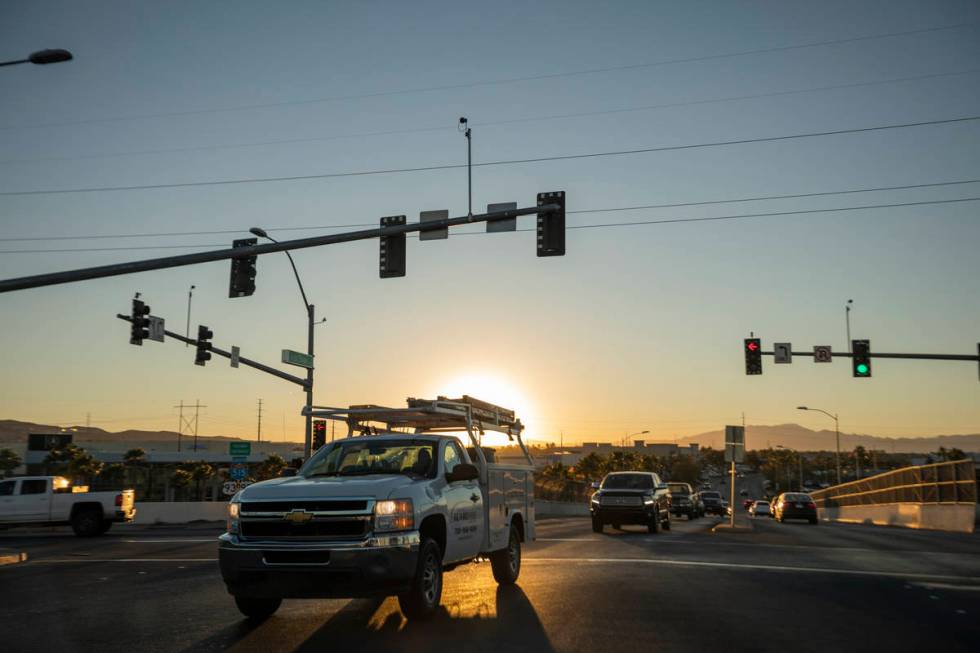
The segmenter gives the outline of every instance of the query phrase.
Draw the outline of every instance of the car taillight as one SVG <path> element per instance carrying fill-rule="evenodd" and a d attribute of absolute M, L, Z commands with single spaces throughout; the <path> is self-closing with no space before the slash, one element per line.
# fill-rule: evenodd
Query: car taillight
<path fill-rule="evenodd" d="M 123 505 L 123 497 L 121 494 L 117 494 L 115 498 L 115 506 L 120 507 Z"/>
<path fill-rule="evenodd" d="M 806 504 L 808 509 L 816 509 L 816 507 L 815 503 L 811 502 L 810 502 Z"/>

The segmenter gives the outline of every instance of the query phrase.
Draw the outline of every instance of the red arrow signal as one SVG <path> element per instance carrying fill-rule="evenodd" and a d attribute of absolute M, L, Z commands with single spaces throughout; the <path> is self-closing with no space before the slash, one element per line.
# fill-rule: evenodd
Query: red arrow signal
<path fill-rule="evenodd" d="M 747 344 L 747 348 L 751 351 L 753 352 L 757 349 L 759 348 L 759 344 L 755 343 L 757 342 L 752 341 Z"/>

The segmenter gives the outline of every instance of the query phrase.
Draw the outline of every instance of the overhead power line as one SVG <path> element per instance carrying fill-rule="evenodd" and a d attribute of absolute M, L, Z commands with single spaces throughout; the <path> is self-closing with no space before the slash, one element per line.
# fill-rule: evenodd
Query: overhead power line
<path fill-rule="evenodd" d="M 565 214 L 578 214 L 601 213 L 664 208 L 671 208 L 803 198 L 901 190 L 907 190 L 980 183 L 979 179 L 971 179 L 887 186 L 791 194 L 786 194 L 681 202 L 661 204 L 649 204 L 607 208 L 570 210 Z M 50 241 L 65 240 L 91 240 L 209 235 L 240 234 L 247 230 L 243 228 L 219 230 L 114 234 L 14 237 L 0 238 L 0 242 Z M 376 226 L 373 222 L 344 224 L 314 225 L 309 226 L 269 227 L 267 231 L 304 231 L 345 228 L 356 228 Z"/>
<path fill-rule="evenodd" d="M 973 197 L 911 202 L 907 202 L 815 209 L 699 217 L 671 218 L 661 218 L 646 220 L 588 224 L 566 226 L 567 230 L 584 229 L 595 229 L 652 225 L 659 224 L 707 222 L 771 217 L 829 213 L 864 210 L 947 204 L 980 201 L 980 196 Z M 120 251 L 214 247 L 227 247 L 227 243 L 213 243 L 209 244 L 194 244 L 151 246 L 134 246 L 95 248 L 75 248 L 16 250 L 0 250 L 0 254 L 22 254 Z M 456 232 L 453 235 L 486 235 L 492 232 L 478 231 Z M 536 230 L 528 228 L 514 230 L 521 232 Z M 365 226 L 376 227 L 373 223 Z"/>
<path fill-rule="evenodd" d="M 0 129 L 47 128 L 64 126 L 185 116 L 345 101 L 421 93 L 510 84 L 515 83 L 634 70 L 747 56 L 805 49 L 937 32 L 976 26 L 976 21 L 957 24 L 820 41 L 807 42 L 801 44 L 744 50 L 717 54 L 665 59 L 656 61 L 526 76 L 492 79 L 469 82 L 394 90 L 265 103 L 247 104 L 225 107 L 114 116 L 71 121 L 39 123 L 0 127 Z"/>
<path fill-rule="evenodd" d="M 492 161 L 472 164 L 472 167 L 485 167 L 628 155 L 760 143 L 881 131 L 936 125 L 970 122 L 980 120 L 980 115 L 956 118 L 804 133 L 766 137 L 741 139 L 669 146 L 660 146 L 622 150 Z M 45 189 L 0 192 L 0 196 L 23 196 L 77 193 L 129 191 L 279 182 L 423 172 L 465 168 L 467 164 L 444 164 L 436 165 L 373 170 L 258 178 L 246 178 L 190 182 L 117 186 L 88 187 L 65 189 Z"/>
<path fill-rule="evenodd" d="M 470 123 L 475 127 L 500 126 L 533 122 L 539 122 L 658 110 L 764 98 L 778 97 L 833 90 L 848 89 L 980 73 L 980 69 L 927 74 L 868 81 L 753 94 L 747 94 L 695 100 L 653 104 L 600 110 L 494 120 Z M 446 125 L 316 136 L 237 143 L 202 145 L 183 147 L 136 150 L 68 156 L 54 156 L 0 161 L 0 165 L 47 162 L 85 160 L 223 150 L 318 142 L 383 136 L 402 135 L 443 131 L 457 133 L 455 121 L 452 125 Z"/>

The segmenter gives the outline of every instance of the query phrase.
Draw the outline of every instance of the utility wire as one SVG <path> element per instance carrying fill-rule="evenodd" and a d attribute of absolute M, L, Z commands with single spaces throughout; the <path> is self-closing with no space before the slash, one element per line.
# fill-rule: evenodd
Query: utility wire
<path fill-rule="evenodd" d="M 59 122 L 40 123 L 0 127 L 0 130 L 32 128 L 43 128 L 146 119 L 175 117 L 226 112 L 334 102 L 470 88 L 606 73 L 716 60 L 729 58 L 813 48 L 951 30 L 976 26 L 976 21 L 958 24 L 821 41 L 792 45 L 737 51 L 719 54 L 667 59 L 651 62 L 524 76 L 378 92 L 256 104 L 250 104 L 216 108 L 128 115 Z"/>
<path fill-rule="evenodd" d="M 917 189 L 980 183 L 979 179 L 974 179 L 853 189 L 792 194 L 786 194 L 661 204 L 650 204 L 608 208 L 586 209 L 566 211 L 566 214 L 578 214 L 601 213 L 663 208 L 673 208 L 708 205 L 817 197 L 887 191 Z M 0 238 L 0 242 L 114 239 L 161 237 L 235 234 L 241 234 L 247 230 L 239 228 L 222 230 L 86 235 L 19 237 Z M 375 223 L 354 223 L 322 225 L 282 227 L 268 227 L 266 231 L 307 231 L 328 229 L 373 227 Z"/>
<path fill-rule="evenodd" d="M 805 133 L 767 137 L 730 140 L 671 146 L 661 146 L 623 150 L 493 161 L 472 164 L 472 168 L 592 158 L 695 149 L 712 147 L 783 141 L 808 138 L 881 131 L 935 125 L 961 123 L 980 120 L 980 115 L 956 118 Z M 467 164 L 443 164 L 426 166 L 276 177 L 229 179 L 208 181 L 120 186 L 88 187 L 65 189 L 42 189 L 23 191 L 0 191 L 0 196 L 25 196 L 76 193 L 109 192 L 247 184 L 382 175 L 466 168 Z"/>
<path fill-rule="evenodd" d="M 648 220 L 576 225 L 565 226 L 567 230 L 584 229 L 596 229 L 678 223 L 687 223 L 734 220 L 781 216 L 788 216 L 864 210 L 959 203 L 965 202 L 980 201 L 980 196 L 963 198 L 842 207 L 831 208 L 729 215 L 719 216 L 676 218 L 664 218 Z M 0 254 L 57 253 L 119 251 L 208 247 L 228 247 L 224 242 L 216 244 L 198 244 L 93 248 L 38 249 L 30 250 L 0 250 Z M 486 235 L 491 232 L 480 231 L 454 232 L 455 235 Z M 520 232 L 535 231 L 535 229 L 526 228 L 514 230 Z"/>
<path fill-rule="evenodd" d="M 599 116 L 738 101 L 862 87 L 980 73 L 980 68 L 961 71 L 936 73 L 879 80 L 761 93 L 627 107 L 612 109 L 495 120 L 471 123 L 476 127 L 483 127 Z M 203 145 L 186 147 L 137 150 L 70 156 L 58 156 L 0 161 L 0 165 L 97 159 L 235 149 L 329 141 L 336 140 L 446 131 L 457 132 L 457 126 L 447 126 L 418 127 L 392 130 L 363 132 L 239 143 Z"/>

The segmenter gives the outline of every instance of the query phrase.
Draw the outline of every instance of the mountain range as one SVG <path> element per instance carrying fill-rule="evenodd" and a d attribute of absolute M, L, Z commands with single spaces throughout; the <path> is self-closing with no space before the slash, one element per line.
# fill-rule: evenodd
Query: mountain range
<path fill-rule="evenodd" d="M 0 446 L 25 447 L 28 433 L 55 433 L 63 431 L 73 431 L 73 441 L 81 446 L 91 442 L 131 442 L 135 445 L 150 442 L 173 442 L 178 438 L 175 431 L 155 431 L 129 430 L 110 432 L 99 428 L 79 426 L 61 427 L 14 420 L 0 420 Z M 980 452 L 980 433 L 895 438 L 865 434 L 841 433 L 841 450 L 849 451 L 860 445 L 866 448 L 892 453 L 927 453 L 935 451 L 940 447 L 960 449 L 967 452 Z M 835 433 L 831 430 L 813 431 L 797 424 L 790 423 L 780 425 L 746 426 L 746 449 L 758 449 L 780 445 L 794 450 L 811 451 L 832 451 L 835 447 Z M 722 448 L 724 444 L 724 430 L 716 430 L 677 439 L 678 444 L 698 444 L 702 447 Z M 201 439 L 216 441 L 242 440 L 243 438 L 228 436 L 202 436 Z"/>

